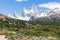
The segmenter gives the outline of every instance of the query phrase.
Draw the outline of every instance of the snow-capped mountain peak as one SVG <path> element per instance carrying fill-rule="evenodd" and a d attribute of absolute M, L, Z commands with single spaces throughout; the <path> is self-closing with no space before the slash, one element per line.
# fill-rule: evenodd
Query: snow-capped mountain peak
<path fill-rule="evenodd" d="M 32 5 L 31 9 L 27 9 L 24 7 L 22 11 L 22 15 L 18 14 L 15 10 L 13 17 L 11 14 L 8 14 L 9 17 L 18 19 L 23 20 L 25 20 L 29 21 L 32 16 L 39 17 L 43 17 L 48 15 L 46 13 L 42 11 L 43 12 L 38 11 L 36 6 Z"/>
<path fill-rule="evenodd" d="M 48 15 L 57 15 L 58 14 L 59 16 L 60 12 L 60 8 L 56 8 L 54 9 L 48 13 L 50 14 Z"/>
<path fill-rule="evenodd" d="M 36 20 L 38 17 L 40 21 L 40 18 L 46 20 L 50 20 L 52 18 L 60 17 L 60 9 L 58 8 L 56 8 L 50 11 L 51 10 L 46 11 L 48 10 L 43 10 L 41 11 L 37 10 L 37 7 L 33 5 L 32 5 L 31 9 L 27 9 L 24 7 L 22 11 L 22 15 L 18 14 L 15 10 L 13 17 L 10 13 L 8 16 L 12 18 L 23 20 L 29 21 L 30 20 L 34 20 L 32 19 Z"/>

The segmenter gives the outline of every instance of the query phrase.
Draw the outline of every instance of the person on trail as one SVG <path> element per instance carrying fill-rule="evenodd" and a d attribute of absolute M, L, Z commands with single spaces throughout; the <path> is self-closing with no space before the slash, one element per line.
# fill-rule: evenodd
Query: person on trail
<path fill-rule="evenodd" d="M 19 31 L 19 26 L 16 26 L 16 31 Z"/>

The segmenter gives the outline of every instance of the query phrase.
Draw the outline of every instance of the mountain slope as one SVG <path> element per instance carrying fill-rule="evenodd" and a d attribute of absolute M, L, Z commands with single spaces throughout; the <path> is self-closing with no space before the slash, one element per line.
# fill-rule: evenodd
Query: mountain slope
<path fill-rule="evenodd" d="M 38 36 L 48 37 L 52 36 L 58 38 L 56 37 L 60 38 L 60 22 L 38 22 L 28 21 L 24 21 L 20 20 L 7 17 L 4 15 L 5 16 L 1 15 L 0 16 L 3 16 L 1 17 L 0 18 L 1 18 L 0 21 L 0 30 L 6 30 L 7 32 L 7 30 L 11 31 L 15 31 L 17 34 L 18 35 L 22 36 L 20 35 L 27 36 L 36 36 L 40 37 Z M 18 28 L 18 31 L 15 29 Z M 4 21 L 4 19 L 5 19 L 5 20 Z M 10 34 L 10 36 L 11 36 L 11 35 Z M 15 37 L 15 36 L 14 35 L 14 37 Z M 18 36 L 18 37 L 19 37 L 20 36 Z M 42 39 L 43 39 L 43 38 L 42 37 Z"/>

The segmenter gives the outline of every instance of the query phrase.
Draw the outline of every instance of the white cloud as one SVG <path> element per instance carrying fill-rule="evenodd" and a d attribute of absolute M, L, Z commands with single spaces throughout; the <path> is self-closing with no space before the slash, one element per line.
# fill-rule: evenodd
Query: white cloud
<path fill-rule="evenodd" d="M 18 2 L 29 1 L 27 0 L 15 0 Z"/>
<path fill-rule="evenodd" d="M 15 18 L 15 17 L 10 14 L 8 14 L 8 17 Z"/>
<path fill-rule="evenodd" d="M 48 2 L 50 3 L 39 4 L 39 7 L 42 7 L 50 9 L 59 8 L 60 8 L 60 3 L 54 2 Z"/>

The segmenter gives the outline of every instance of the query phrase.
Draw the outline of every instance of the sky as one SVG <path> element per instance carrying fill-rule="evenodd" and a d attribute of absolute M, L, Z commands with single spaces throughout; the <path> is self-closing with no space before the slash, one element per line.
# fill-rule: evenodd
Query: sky
<path fill-rule="evenodd" d="M 36 7 L 39 9 L 46 9 L 44 8 L 49 9 L 60 8 L 60 0 L 0 0 L 0 13 L 7 15 L 10 13 L 11 14 L 15 12 L 13 11 L 15 11 L 20 14 L 21 14 L 24 7 L 27 9 L 30 9 L 32 5 L 38 6 Z"/>

